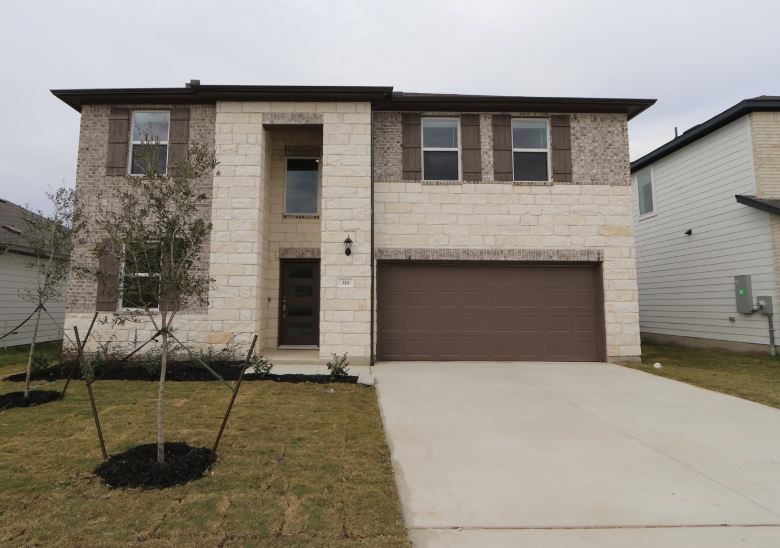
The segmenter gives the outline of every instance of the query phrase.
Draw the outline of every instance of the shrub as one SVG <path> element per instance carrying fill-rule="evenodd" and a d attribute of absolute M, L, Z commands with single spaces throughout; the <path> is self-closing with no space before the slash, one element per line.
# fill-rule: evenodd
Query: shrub
<path fill-rule="evenodd" d="M 161 369 L 161 364 L 162 350 L 159 348 L 153 348 L 144 353 L 138 363 L 150 376 L 159 376 Z"/>
<path fill-rule="evenodd" d="M 201 349 L 198 352 L 198 357 L 203 361 L 209 364 L 216 363 L 228 363 L 240 361 L 240 357 L 237 345 L 233 344 L 225 344 L 221 349 L 214 346 L 208 346 L 205 350 Z"/>
<path fill-rule="evenodd" d="M 254 369 L 255 373 L 265 376 L 269 374 L 273 368 L 273 364 L 270 358 L 264 356 L 258 355 L 254 355 L 250 361 L 250 367 Z"/>
<path fill-rule="evenodd" d="M 94 381 L 96 377 L 105 366 L 106 360 L 105 355 L 98 352 L 93 355 L 87 362 L 87 369 L 88 379 L 87 379 L 90 383 Z"/>
<path fill-rule="evenodd" d="M 50 365 L 48 358 L 45 355 L 39 354 L 33 356 L 31 366 L 31 370 L 32 374 L 36 374 L 43 371 L 49 367 Z"/>
<path fill-rule="evenodd" d="M 348 375 L 348 353 L 345 352 L 343 355 L 332 354 L 331 360 L 327 362 L 327 367 L 330 373 L 331 378 L 344 377 Z"/>

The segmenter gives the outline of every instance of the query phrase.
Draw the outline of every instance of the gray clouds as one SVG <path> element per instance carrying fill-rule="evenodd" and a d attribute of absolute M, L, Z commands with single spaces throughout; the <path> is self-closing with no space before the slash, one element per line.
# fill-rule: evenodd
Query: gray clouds
<path fill-rule="evenodd" d="M 49 88 L 180 86 L 193 77 L 207 84 L 310 84 L 393 85 L 397 90 L 485 94 L 626 97 L 657 97 L 658 104 L 629 124 L 633 159 L 672 138 L 674 125 L 685 130 L 749 96 L 780 93 L 780 43 L 775 22 L 780 19 L 780 4 L 768 1 L 658 1 L 651 2 L 593 1 L 365 1 L 174 1 L 94 2 L 73 0 L 69 2 L 13 2 L 0 6 L 0 50 L 3 54 L 0 106 L 3 121 L 0 173 L 0 197 L 42 208 L 44 190 L 74 181 L 79 115 L 49 94 Z"/>

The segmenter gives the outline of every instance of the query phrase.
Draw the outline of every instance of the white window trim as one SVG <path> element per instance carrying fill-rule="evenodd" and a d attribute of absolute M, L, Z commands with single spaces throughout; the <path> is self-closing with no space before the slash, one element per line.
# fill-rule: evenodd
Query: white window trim
<path fill-rule="evenodd" d="M 636 201 L 638 220 L 642 220 L 656 216 L 658 212 L 658 204 L 656 198 L 655 187 L 656 189 L 654 166 L 650 166 L 642 169 L 633 175 L 634 190 L 634 194 Z M 644 213 L 640 213 L 639 196 L 639 183 L 638 178 L 640 174 L 646 171 L 650 172 L 651 197 L 652 195 L 653 208 L 651 211 Z"/>
<path fill-rule="evenodd" d="M 461 126 L 459 117 L 443 117 L 430 116 L 421 118 L 420 131 L 421 155 L 420 159 L 421 165 L 422 180 L 426 181 L 424 164 L 425 151 L 452 152 L 457 152 L 458 176 L 456 180 L 442 179 L 432 179 L 429 181 L 444 182 L 462 182 L 462 160 L 461 162 L 462 150 Z M 454 121 L 456 126 L 458 146 L 446 148 L 438 147 L 424 147 L 424 129 L 426 120 L 437 120 Z"/>
<path fill-rule="evenodd" d="M 171 119 L 169 110 L 151 110 L 135 110 L 131 111 L 130 116 L 129 141 L 128 158 L 127 173 L 132 176 L 137 177 L 141 177 L 145 174 L 132 174 L 133 152 L 133 146 L 144 144 L 144 141 L 133 141 L 134 117 L 136 113 L 145 113 L 162 112 L 166 113 L 168 120 L 168 130 L 165 142 L 161 140 L 159 142 L 154 144 L 166 145 L 165 172 L 159 175 L 167 175 L 170 149 L 170 131 Z"/>
<path fill-rule="evenodd" d="M 510 126 L 512 145 L 512 176 L 513 182 L 544 183 L 548 183 L 552 182 L 552 164 L 551 141 L 551 126 L 549 118 L 533 117 L 513 117 L 510 121 Z M 514 157 L 514 152 L 546 152 L 547 156 L 547 180 L 532 180 L 518 179 L 515 174 L 514 169 L 515 164 Z M 544 121 L 546 125 L 546 141 L 547 145 L 546 149 L 538 148 L 516 148 L 514 145 L 514 121 L 534 121 L 532 122 Z"/>
<path fill-rule="evenodd" d="M 321 197 L 322 159 L 318 156 L 305 156 L 296 155 L 292 156 L 285 156 L 284 163 L 284 171 L 285 175 L 282 206 L 283 216 L 296 217 L 308 217 L 312 218 L 319 217 L 321 213 Z M 288 182 L 288 170 L 287 166 L 288 160 L 295 160 L 298 159 L 311 159 L 316 160 L 318 165 L 317 176 L 317 209 L 316 213 L 289 213 L 286 209 L 286 197 Z"/>
<path fill-rule="evenodd" d="M 125 270 L 126 261 L 124 258 L 120 264 L 120 274 L 119 278 L 122 282 L 120 289 L 118 292 L 118 309 L 127 312 L 143 312 L 146 310 L 141 307 L 126 307 L 123 305 L 124 297 L 124 281 L 127 277 Z M 149 277 L 152 275 L 147 272 L 131 274 L 131 276 L 138 277 Z M 159 311 L 159 302 L 157 307 L 150 307 L 148 311 Z"/>

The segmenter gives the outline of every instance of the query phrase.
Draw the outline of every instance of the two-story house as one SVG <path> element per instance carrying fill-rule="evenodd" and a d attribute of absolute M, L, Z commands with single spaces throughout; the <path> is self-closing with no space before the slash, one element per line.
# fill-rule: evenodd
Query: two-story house
<path fill-rule="evenodd" d="M 640 353 L 627 121 L 653 104 L 654 100 L 513 97 L 400 93 L 389 87 L 307 87 L 202 85 L 196 80 L 182 88 L 67 90 L 52 93 L 82 114 L 76 185 L 80 196 L 95 207 L 111 207 L 111 194 L 135 168 L 133 156 L 141 134 L 152 132 L 166 152 L 168 165 L 182 157 L 189 143 L 206 143 L 215 148 L 220 171 L 202 185 L 210 198 L 211 235 L 204 266 L 215 280 L 207 306 L 180 313 L 178 337 L 196 345 L 246 344 L 256 332 L 264 348 L 317 348 L 321 358 L 348 351 L 354 364 L 371 360 L 595 360 L 637 357 Z M 109 293 L 92 280 L 71 278 L 66 324 L 86 327 L 95 310 L 119 314 L 128 303 L 101 297 Z M 127 323 L 123 326 L 96 326 L 96 340 L 112 335 L 127 345 L 153 333 L 151 326 Z M 75 253 L 74 264 L 96 264 L 87 246 Z"/>
<path fill-rule="evenodd" d="M 776 308 L 780 281 L 780 118 L 780 97 L 763 96 L 745 100 L 698 125 L 631 164 L 635 188 L 635 208 L 641 332 L 648 341 L 708 347 L 724 347 L 737 350 L 766 352 L 771 343 L 769 309 L 758 307 L 758 297 L 771 297 Z"/>

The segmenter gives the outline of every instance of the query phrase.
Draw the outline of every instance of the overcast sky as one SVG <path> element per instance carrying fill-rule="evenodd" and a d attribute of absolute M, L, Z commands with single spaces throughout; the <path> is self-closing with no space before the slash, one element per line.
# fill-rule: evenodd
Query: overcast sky
<path fill-rule="evenodd" d="M 390 85 L 401 91 L 552 96 L 657 98 L 659 103 L 630 123 L 631 156 L 633 160 L 672 138 L 675 125 L 683 131 L 746 98 L 764 94 L 780 95 L 780 1 L 658 0 L 626 1 L 428 1 L 384 0 L 271 2 L 267 1 L 108 1 L 3 2 L 0 11 L 2 145 L 0 149 L 0 198 L 45 209 L 44 191 L 75 182 L 79 114 L 48 93 L 53 88 L 180 86 L 195 77 L 205 84 Z"/>

